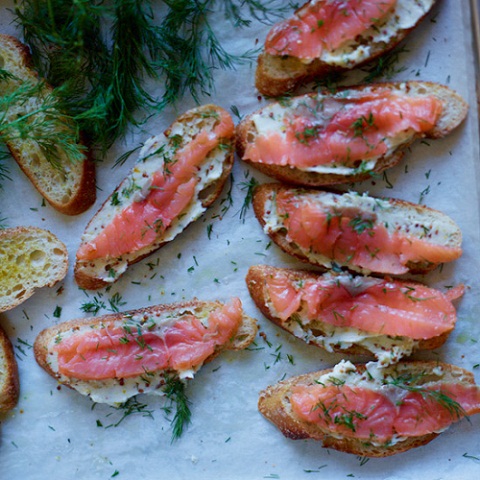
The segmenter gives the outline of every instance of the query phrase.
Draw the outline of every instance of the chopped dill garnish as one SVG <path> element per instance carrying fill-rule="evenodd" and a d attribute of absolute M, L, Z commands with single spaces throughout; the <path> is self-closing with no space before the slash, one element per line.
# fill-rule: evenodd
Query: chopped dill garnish
<path fill-rule="evenodd" d="M 403 46 L 393 50 L 385 55 L 382 56 L 363 71 L 368 72 L 367 76 L 363 78 L 362 82 L 366 83 L 370 83 L 380 78 L 389 79 L 393 78 L 396 75 L 406 70 L 408 67 L 400 66 L 398 64 L 400 60 L 400 55 L 409 51 Z"/>
<path fill-rule="evenodd" d="M 106 307 L 106 303 L 101 300 L 95 296 L 94 295 L 93 300 L 89 301 L 83 303 L 80 308 L 83 312 L 87 313 L 91 313 L 95 315 L 98 314 L 101 309 L 105 309 Z"/>
<path fill-rule="evenodd" d="M 118 406 L 112 406 L 111 408 L 122 413 L 120 419 L 113 423 L 106 425 L 104 428 L 118 427 L 126 418 L 132 415 L 139 414 L 144 417 L 148 417 L 153 419 L 153 411 L 147 409 L 148 405 L 139 402 L 136 397 L 131 397 L 125 402 Z M 97 420 L 97 426 L 100 426 L 98 422 Z"/>
<path fill-rule="evenodd" d="M 120 308 L 121 307 L 128 303 L 122 300 L 122 296 L 117 292 L 109 299 L 110 310 L 113 312 L 119 312 Z"/>

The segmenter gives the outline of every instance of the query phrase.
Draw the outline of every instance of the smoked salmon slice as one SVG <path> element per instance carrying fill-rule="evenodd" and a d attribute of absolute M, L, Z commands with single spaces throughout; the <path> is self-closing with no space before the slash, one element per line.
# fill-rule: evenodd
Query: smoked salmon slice
<path fill-rule="evenodd" d="M 329 268 L 341 266 L 366 274 L 371 272 L 398 275 L 410 272 L 424 272 L 430 270 L 440 263 L 453 261 L 461 256 L 461 233 L 458 227 L 447 215 L 427 207 L 392 199 L 380 199 L 354 193 L 337 194 L 312 190 L 294 189 L 273 184 L 268 184 L 258 188 L 254 195 L 254 210 L 265 230 L 280 247 L 304 261 Z"/>
<path fill-rule="evenodd" d="M 382 443 L 390 442 L 396 437 L 417 437 L 443 431 L 453 423 L 463 418 L 480 412 L 480 389 L 475 385 L 458 383 L 454 384 L 438 381 L 417 385 L 406 382 L 401 378 L 384 379 L 380 385 L 347 385 L 319 385 L 297 386 L 292 389 L 291 401 L 292 409 L 301 421 L 313 423 L 322 429 L 327 429 L 334 434 Z"/>
<path fill-rule="evenodd" d="M 476 385 L 473 373 L 454 365 L 433 361 L 413 361 L 382 367 L 376 363 L 354 364 L 348 361 L 341 361 L 334 368 L 292 377 L 269 387 L 260 393 L 258 406 L 261 413 L 291 439 L 312 439 L 322 441 L 324 447 L 368 457 L 383 457 L 393 455 L 428 443 L 455 422 L 480 412 L 480 387 Z"/>
<path fill-rule="evenodd" d="M 444 293 L 440 291 L 418 283 L 329 272 L 324 274 L 261 265 L 250 267 L 246 280 L 251 296 L 264 315 L 280 327 L 307 342 L 324 348 L 330 351 L 351 351 L 352 346 L 363 349 L 381 359 L 382 364 L 390 363 L 410 354 L 413 349 L 432 349 L 441 346 L 455 326 L 457 317 L 452 301 L 463 295 L 464 286 L 460 285 Z"/>
<path fill-rule="evenodd" d="M 348 274 L 336 274 L 328 273 L 321 276 L 295 275 L 295 271 L 269 268 L 265 278 L 266 295 L 279 318 L 284 321 L 299 311 L 310 321 L 317 319 L 335 326 L 352 327 L 369 332 L 394 336 L 405 336 L 416 339 L 427 339 L 447 332 L 454 328 L 456 320 L 456 314 L 450 298 L 439 291 L 418 283 L 369 277 L 354 277 Z M 456 289 L 456 296 L 463 294 L 463 286 Z"/>
<path fill-rule="evenodd" d="M 433 130 L 442 113 L 442 102 L 434 96 L 425 96 L 411 97 L 385 89 L 380 89 L 373 93 L 348 97 L 348 94 L 340 94 L 325 98 L 321 96 L 305 96 L 302 101 L 295 102 L 296 106 L 277 113 L 272 113 L 271 124 L 276 119 L 277 128 L 259 128 L 258 135 L 246 145 L 243 160 L 270 165 L 289 166 L 301 169 L 311 169 L 317 167 L 338 167 L 356 169 L 363 163 L 383 156 L 391 152 L 398 144 L 398 139 L 405 143 L 406 138 L 412 140 Z"/>
<path fill-rule="evenodd" d="M 77 253 L 77 260 L 91 260 L 99 258 L 114 258 L 126 253 L 133 253 L 153 243 L 187 207 L 194 197 L 195 187 L 199 180 L 196 174 L 210 151 L 217 147 L 223 138 L 233 137 L 234 126 L 230 115 L 222 109 L 218 109 L 219 121 L 212 131 L 201 131 L 186 145 L 178 149 L 174 146 L 168 153 L 166 148 L 160 146 L 155 154 L 164 158 L 160 169 L 154 173 L 153 178 L 145 197 L 132 203 L 114 217 L 110 223 L 95 238 L 81 246 Z"/>
<path fill-rule="evenodd" d="M 242 309 L 239 299 L 234 299 L 232 303 L 210 313 L 204 325 L 196 316 L 187 313 L 173 323 L 162 326 L 147 322 L 143 324 L 126 320 L 121 326 L 111 323 L 106 323 L 96 330 L 84 332 L 59 341 L 53 349 L 57 356 L 59 374 L 83 380 L 99 380 L 134 377 L 161 370 L 173 370 L 178 372 L 195 369 L 214 353 L 216 347 L 225 343 L 234 336 L 242 320 Z"/>
<path fill-rule="evenodd" d="M 296 11 L 293 17 L 275 25 L 268 34 L 265 45 L 265 51 L 271 55 L 293 56 L 308 61 L 318 58 L 325 52 L 333 51 L 357 37 L 373 26 L 378 26 L 383 20 L 395 7 L 396 0 L 351 0 L 347 2 L 343 0 L 319 0 L 310 2 Z"/>
<path fill-rule="evenodd" d="M 269 103 L 246 117 L 237 127 L 236 149 L 240 158 L 260 171 L 283 182 L 303 186 L 318 186 L 351 183 L 366 180 L 398 164 L 411 144 L 418 138 L 442 138 L 457 128 L 467 115 L 468 105 L 461 96 L 447 86 L 430 82 L 408 81 L 360 85 L 295 96 Z"/>

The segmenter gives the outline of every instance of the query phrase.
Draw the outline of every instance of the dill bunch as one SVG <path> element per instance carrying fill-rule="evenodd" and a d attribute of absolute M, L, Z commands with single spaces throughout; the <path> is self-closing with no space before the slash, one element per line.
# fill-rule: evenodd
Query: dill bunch
<path fill-rule="evenodd" d="M 212 11 L 220 11 L 234 27 L 249 27 L 253 20 L 269 22 L 291 9 L 292 5 L 279 5 L 279 1 L 237 0 L 114 0 L 107 2 L 100 0 L 15 0 L 16 23 L 23 29 L 25 39 L 31 48 L 36 67 L 52 86 L 63 85 L 62 102 L 68 108 L 67 113 L 76 118 L 87 139 L 105 152 L 117 138 L 122 137 L 130 126 L 139 126 L 152 114 L 172 105 L 188 93 L 198 102 L 201 96 L 211 94 L 214 89 L 214 72 L 218 69 L 233 69 L 236 65 L 251 61 L 256 53 L 252 50 L 235 56 L 224 49 L 210 21 Z M 149 79 L 162 86 L 163 94 L 158 98 L 145 87 Z"/>

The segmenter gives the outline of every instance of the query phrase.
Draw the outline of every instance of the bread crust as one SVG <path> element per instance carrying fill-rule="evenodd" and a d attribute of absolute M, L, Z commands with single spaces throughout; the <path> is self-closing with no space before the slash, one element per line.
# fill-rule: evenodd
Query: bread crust
<path fill-rule="evenodd" d="M 200 192 L 196 201 L 205 209 L 209 208 L 220 195 L 229 176 L 233 167 L 234 157 L 234 151 L 233 138 L 229 139 L 223 139 L 226 141 L 224 149 L 228 147 L 223 153 L 222 172 L 218 179 L 208 184 L 205 189 Z M 80 261 L 77 259 L 74 266 L 74 274 L 77 285 L 81 288 L 91 290 L 95 290 L 109 285 L 113 282 L 106 280 L 99 274 L 89 271 L 92 266 L 96 272 L 99 272 L 98 268 L 101 264 L 105 266 L 105 271 L 109 270 L 109 263 L 107 259 L 100 259 L 92 261 Z M 175 124 L 186 124 L 197 116 L 201 116 L 204 112 L 212 110 L 219 111 L 220 107 L 212 104 L 208 104 L 193 109 L 186 112 L 177 118 L 173 124 L 163 133 L 167 138 Z M 155 243 L 152 248 L 148 247 L 134 256 L 129 256 L 127 260 L 127 268 L 149 256 L 169 242 L 169 241 Z M 113 195 L 121 188 L 122 183 L 105 201 L 88 224 L 85 230 L 86 233 L 92 225 L 103 212 L 109 209 Z M 184 231 L 193 221 L 184 227 Z"/>
<path fill-rule="evenodd" d="M 431 433 L 407 438 L 393 445 L 380 446 L 363 440 L 352 438 L 336 438 L 327 431 L 323 430 L 314 424 L 308 423 L 297 417 L 291 408 L 290 399 L 293 387 L 297 385 L 314 385 L 319 377 L 332 371 L 332 368 L 305 374 L 290 378 L 268 387 L 259 394 L 258 406 L 260 413 L 280 430 L 284 436 L 290 439 L 311 439 L 321 441 L 324 448 L 331 448 L 348 453 L 370 457 L 385 457 L 401 453 L 428 443 L 438 436 L 438 433 Z M 473 373 L 456 366 L 434 361 L 411 361 L 400 363 L 393 367 L 401 371 L 415 375 L 416 373 L 432 371 L 440 366 L 445 373 L 447 381 L 454 382 L 461 378 L 462 383 L 475 384 Z M 360 364 L 355 365 L 358 372 L 363 373 L 367 366 Z"/>
<path fill-rule="evenodd" d="M 434 82 L 409 81 L 407 82 L 387 82 L 352 86 L 340 88 L 334 93 L 324 90 L 318 93 L 307 94 L 294 98 L 329 98 L 338 93 L 355 92 L 373 93 L 386 89 L 413 97 L 431 95 L 442 102 L 443 108 L 441 115 L 434 129 L 424 134 L 416 134 L 400 144 L 391 154 L 382 156 L 376 163 L 374 168 L 353 174 L 320 173 L 287 165 L 277 165 L 254 162 L 243 158 L 248 144 L 253 141 L 259 133 L 255 127 L 254 118 L 263 115 L 268 115 L 268 110 L 274 103 L 262 108 L 246 117 L 237 127 L 236 146 L 237 154 L 248 164 L 265 174 L 280 181 L 293 185 L 317 187 L 364 181 L 398 164 L 402 159 L 407 149 L 417 140 L 424 137 L 434 139 L 442 138 L 450 133 L 462 123 L 468 113 L 468 105 L 460 95 L 448 87 Z"/>
<path fill-rule="evenodd" d="M 62 377 L 58 371 L 54 371 L 49 360 L 50 353 L 48 346 L 54 343 L 54 339 L 60 334 L 70 331 L 76 330 L 84 326 L 97 326 L 137 316 L 146 317 L 157 314 L 164 313 L 170 313 L 180 312 L 184 310 L 192 310 L 196 312 L 209 311 L 223 306 L 223 303 L 216 301 L 202 301 L 195 299 L 190 301 L 180 303 L 156 305 L 124 312 L 108 314 L 96 317 L 75 319 L 44 329 L 37 337 L 34 343 L 34 355 L 37 362 L 49 375 L 60 380 L 69 387 L 73 388 L 70 382 L 66 381 Z M 227 343 L 216 348 L 214 353 L 207 358 L 204 363 L 210 362 L 219 355 L 222 351 L 229 350 L 241 350 L 246 348 L 254 339 L 257 333 L 258 328 L 255 320 L 243 313 L 242 318 L 242 322 L 233 338 Z"/>
<path fill-rule="evenodd" d="M 19 383 L 18 368 L 14 353 L 13 347 L 6 333 L 0 325 L 0 412 L 6 412 L 14 408 L 18 402 L 20 386 Z"/>
<path fill-rule="evenodd" d="M 6 311 L 16 307 L 32 296 L 38 288 L 51 287 L 63 279 L 68 271 L 68 252 L 64 243 L 49 231 L 35 227 L 22 226 L 0 230 L 0 244 L 4 257 L 1 268 L 4 272 L 0 283 L 2 294 L 0 298 L 0 312 Z"/>
<path fill-rule="evenodd" d="M 284 185 L 272 183 L 258 186 L 254 191 L 252 204 L 255 215 L 264 230 L 266 226 L 265 216 L 267 212 L 265 208 L 266 204 L 270 199 L 281 191 L 296 190 L 307 193 L 321 192 L 320 190 L 306 189 L 296 189 Z M 315 262 L 308 257 L 306 252 L 300 247 L 294 243 L 287 240 L 286 233 L 284 229 L 265 231 L 269 236 L 282 250 L 303 262 L 314 265 L 326 272 L 327 268 L 324 264 Z M 416 204 L 398 199 L 388 198 L 382 198 L 392 205 L 405 210 L 427 215 L 433 219 L 438 218 L 448 219 L 452 224 L 456 226 L 452 220 L 442 213 L 426 206 Z M 409 273 L 418 274 L 423 274 L 433 270 L 439 265 L 432 262 L 410 262 L 405 265 L 408 269 Z M 455 235 L 451 236 L 449 245 L 453 247 L 461 247 L 462 237 L 460 230 L 456 227 Z M 369 274 L 374 275 L 379 272 L 373 272 L 363 268 L 341 263 L 340 266 L 344 267 L 356 273 Z"/>
<path fill-rule="evenodd" d="M 279 272 L 286 276 L 289 280 L 297 282 L 308 280 L 318 281 L 323 275 L 311 270 L 289 269 L 284 269 L 273 267 L 266 265 L 256 265 L 249 268 L 246 278 L 246 281 L 249 292 L 256 305 L 264 316 L 273 323 L 287 332 L 294 335 L 289 319 L 283 320 L 276 315 L 269 306 L 270 301 L 267 290 L 266 283 L 267 278 L 274 275 Z M 440 347 L 445 343 L 451 332 L 451 330 L 437 336 L 426 339 L 419 340 L 413 351 L 422 350 L 432 350 Z M 358 355 L 364 355 L 373 356 L 372 352 L 364 347 L 355 343 L 348 347 L 344 347 L 336 344 L 331 346 L 332 351 L 345 354 Z M 322 320 L 319 318 L 315 320 L 315 331 L 321 330 Z M 322 348 L 312 340 L 308 344 Z M 409 281 L 409 285 L 418 283 Z M 392 339 L 392 337 L 385 335 L 386 338 Z"/>
<path fill-rule="evenodd" d="M 35 162 L 28 162 L 29 154 L 23 142 L 7 142 L 7 146 L 20 168 L 47 202 L 56 210 L 63 214 L 70 215 L 77 215 L 85 211 L 92 206 L 96 199 L 96 168 L 90 150 L 85 147 L 84 160 L 65 166 L 55 167 L 50 164 L 47 159 L 39 156 Z M 33 68 L 33 64 L 29 48 L 13 36 L 0 34 L 0 56 L 5 55 L 8 60 L 5 68 L 22 81 L 34 84 L 40 81 L 38 74 Z M 43 91 L 45 95 L 53 91 L 52 87 L 45 83 Z M 61 180 L 62 177 L 70 180 Z M 78 142 L 84 145 L 83 141 Z"/>
<path fill-rule="evenodd" d="M 399 28 L 386 44 L 382 39 L 377 40 L 375 34 L 365 40 L 358 42 L 354 48 L 359 50 L 364 48 L 365 44 L 371 49 L 367 57 L 360 56 L 360 60 L 350 62 L 345 66 L 329 63 L 320 59 L 315 59 L 310 63 L 304 63 L 299 59 L 292 56 L 273 55 L 262 52 L 258 57 L 255 75 L 255 85 L 260 93 L 269 97 L 277 97 L 296 90 L 300 86 L 314 80 L 318 80 L 335 73 L 339 73 L 363 66 L 390 52 L 416 28 L 428 14 L 437 1 L 433 0 L 430 9 L 416 19 L 414 25 L 409 28 Z M 299 11 L 311 2 L 311 0 L 296 10 Z"/>

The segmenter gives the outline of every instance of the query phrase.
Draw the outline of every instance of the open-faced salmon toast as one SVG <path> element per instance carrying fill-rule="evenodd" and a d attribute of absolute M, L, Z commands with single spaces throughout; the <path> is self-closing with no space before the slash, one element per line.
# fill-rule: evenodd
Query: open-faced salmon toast
<path fill-rule="evenodd" d="M 310 189 L 298 189 L 276 184 L 264 184 L 256 189 L 253 196 L 254 211 L 264 230 L 281 249 L 305 262 L 328 269 L 341 267 L 363 274 L 375 273 L 393 275 L 428 272 L 440 264 L 458 259 L 462 253 L 461 243 L 462 237 L 460 229 L 450 217 L 434 209 L 400 200 L 373 197 L 353 192 L 342 194 Z"/>
<path fill-rule="evenodd" d="M 405 151 L 417 138 L 438 138 L 446 136 L 464 120 L 468 109 L 466 102 L 450 88 L 436 83 L 411 81 L 354 86 L 343 88 L 334 93 L 327 91 L 294 97 L 271 103 L 246 117 L 237 127 L 236 151 L 242 159 L 262 172 L 279 180 L 297 185 L 312 186 L 331 185 L 361 181 L 394 166 L 403 158 Z"/>
<path fill-rule="evenodd" d="M 311 271 L 277 268 L 265 265 L 250 266 L 246 279 L 249 291 L 258 308 L 271 321 L 285 330 L 306 342 L 332 351 L 351 354 L 373 354 L 381 364 L 393 363 L 417 350 L 438 348 L 445 342 L 455 325 L 457 316 L 452 301 L 463 294 L 464 289 L 462 285 L 443 292 L 413 281 L 404 281 L 330 272 L 320 274 Z"/>
<path fill-rule="evenodd" d="M 40 366 L 60 382 L 90 397 L 94 402 L 112 404 L 123 403 L 129 398 L 140 393 L 161 393 L 169 378 L 182 379 L 192 378 L 199 368 L 225 350 L 238 350 L 246 348 L 253 340 L 257 331 L 256 321 L 244 314 L 240 300 L 234 297 L 229 303 L 195 301 L 166 305 L 159 305 L 122 313 L 104 315 L 99 317 L 74 320 L 44 329 L 38 336 L 34 345 L 35 357 Z"/>
<path fill-rule="evenodd" d="M 292 439 L 311 439 L 320 440 L 324 447 L 368 457 L 383 457 L 393 455 L 428 443 L 453 423 L 466 417 L 480 412 L 480 389 L 475 383 L 473 374 L 461 368 L 448 364 L 431 361 L 420 361 L 404 362 L 380 369 L 377 364 L 356 365 L 343 360 L 335 368 L 293 377 L 270 387 L 260 393 L 259 410 L 269 420 L 278 427 L 285 436 Z"/>
<path fill-rule="evenodd" d="M 164 134 L 150 138 L 141 150 L 136 165 L 106 201 L 87 226 L 76 255 L 75 278 L 79 286 L 86 289 L 97 289 L 115 282 L 129 265 L 139 261 L 179 235 L 189 224 L 199 218 L 220 194 L 233 165 L 233 148 L 234 124 L 229 114 L 223 109 L 214 105 L 206 105 L 192 109 L 180 116 Z"/>
<path fill-rule="evenodd" d="M 279 96 L 291 91 L 306 82 L 324 77 L 330 74 L 358 67 L 390 51 L 414 29 L 433 7 L 435 0 L 348 0 L 311 0 L 296 10 L 293 16 L 273 26 L 266 38 L 264 50 L 259 56 L 256 74 L 256 88 L 265 96 Z"/>

